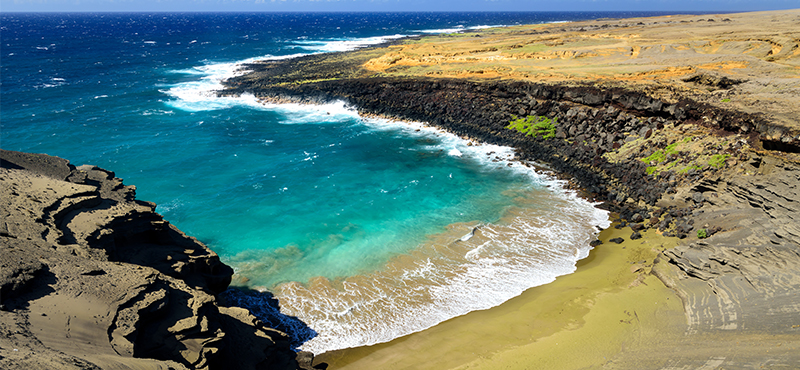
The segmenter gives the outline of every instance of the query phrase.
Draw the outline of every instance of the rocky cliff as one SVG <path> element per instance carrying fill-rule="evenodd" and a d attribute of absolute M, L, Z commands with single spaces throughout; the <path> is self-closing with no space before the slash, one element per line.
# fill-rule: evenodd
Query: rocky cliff
<path fill-rule="evenodd" d="M 0 243 L 0 365 L 3 369 L 226 369 L 232 364 L 241 369 L 301 369 L 286 334 L 267 327 L 246 309 L 226 304 L 217 295 L 228 288 L 233 271 L 203 244 L 181 232 L 155 212 L 155 204 L 135 199 L 135 187 L 125 185 L 112 172 L 92 166 L 75 167 L 61 158 L 1 150 L 0 155 Z M 308 354 L 300 354 L 304 367 L 310 366 Z"/>
<path fill-rule="evenodd" d="M 767 127 L 769 123 L 760 116 L 715 108 L 688 100 L 665 102 L 636 90 L 614 89 L 608 90 L 587 86 L 546 85 L 520 81 L 508 82 L 477 82 L 453 79 L 394 79 L 373 78 L 308 83 L 290 87 L 265 85 L 252 87 L 232 79 L 236 87 L 224 90 L 223 94 L 253 93 L 259 97 L 314 103 L 320 101 L 343 99 L 357 107 L 364 114 L 375 114 L 428 122 L 464 137 L 517 148 L 521 159 L 547 163 L 550 168 L 573 179 L 594 198 L 605 200 L 628 219 L 637 213 L 643 214 L 668 190 L 672 189 L 683 180 L 696 180 L 704 172 L 713 172 L 719 168 L 696 164 L 693 168 L 683 167 L 661 171 L 655 177 L 646 170 L 652 164 L 641 160 L 672 143 L 678 135 L 681 140 L 699 135 L 674 133 L 690 125 L 700 134 L 708 136 L 712 131 L 724 132 L 754 144 L 752 134 L 754 127 Z M 547 117 L 555 122 L 555 140 L 528 136 L 506 128 L 512 119 L 529 116 Z M 742 147 L 733 147 L 734 142 L 718 148 L 718 154 L 739 155 Z M 640 151 L 620 157 L 619 152 L 634 146 L 647 146 Z M 687 153 L 681 160 L 688 164 L 702 153 Z"/>

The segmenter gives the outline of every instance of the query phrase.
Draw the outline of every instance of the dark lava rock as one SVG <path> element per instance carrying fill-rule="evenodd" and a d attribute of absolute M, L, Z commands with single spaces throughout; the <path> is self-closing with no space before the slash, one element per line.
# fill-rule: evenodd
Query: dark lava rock
<path fill-rule="evenodd" d="M 693 226 L 691 225 L 687 222 L 681 222 L 676 228 L 676 232 L 680 234 L 686 234 L 690 233 L 693 229 Z"/>
<path fill-rule="evenodd" d="M 630 227 L 634 232 L 639 231 L 645 228 L 643 224 L 639 223 L 632 223 L 631 222 Z"/>
<path fill-rule="evenodd" d="M 638 232 L 634 232 L 630 237 L 631 240 L 637 240 L 642 238 L 642 235 Z"/>
<path fill-rule="evenodd" d="M 625 241 L 623 239 L 619 237 L 618 237 L 616 238 L 610 239 L 609 242 L 613 242 L 614 243 L 619 244 Z"/>

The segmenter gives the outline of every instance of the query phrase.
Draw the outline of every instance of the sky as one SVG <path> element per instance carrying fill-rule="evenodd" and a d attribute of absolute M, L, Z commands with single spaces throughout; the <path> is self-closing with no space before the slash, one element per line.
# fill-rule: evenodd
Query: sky
<path fill-rule="evenodd" d="M 230 11 L 241 12 L 263 12 L 368 11 L 388 12 L 409 11 L 715 11 L 724 12 L 770 10 L 800 8 L 800 0 L 437 0 L 224 0 L 0 0 L 0 12 L 175 12 L 179 11 L 208 12 Z"/>

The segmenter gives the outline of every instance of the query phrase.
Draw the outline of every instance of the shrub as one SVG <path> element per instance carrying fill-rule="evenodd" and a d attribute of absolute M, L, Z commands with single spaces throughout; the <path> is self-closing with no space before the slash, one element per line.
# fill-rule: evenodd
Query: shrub
<path fill-rule="evenodd" d="M 702 229 L 697 230 L 697 236 L 699 239 L 703 239 L 708 237 L 708 234 L 707 229 L 704 228 Z"/>
<path fill-rule="evenodd" d="M 653 153 L 649 156 L 640 160 L 649 164 L 652 162 L 660 163 L 665 161 L 670 154 L 678 154 L 679 152 L 677 149 L 677 147 L 681 142 L 676 142 L 666 146 L 664 150 L 658 150 Z M 686 137 L 682 142 L 685 143 L 693 139 L 690 137 Z"/>
<path fill-rule="evenodd" d="M 508 126 L 505 127 L 508 129 L 512 129 L 530 136 L 537 137 L 541 135 L 543 139 L 549 139 L 555 137 L 556 126 L 557 124 L 557 119 L 550 119 L 544 116 L 528 116 L 525 118 L 520 118 L 513 115 L 514 119 L 510 121 Z"/>

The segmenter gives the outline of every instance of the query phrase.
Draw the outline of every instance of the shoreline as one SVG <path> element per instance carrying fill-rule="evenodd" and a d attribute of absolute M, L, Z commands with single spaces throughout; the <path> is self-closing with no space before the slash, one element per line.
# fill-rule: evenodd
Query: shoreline
<path fill-rule="evenodd" d="M 339 97 L 365 112 L 425 122 L 463 137 L 518 148 L 521 159 L 547 162 L 555 173 L 572 177 L 588 196 L 602 200 L 620 227 L 601 231 L 602 244 L 577 264 L 577 271 L 523 293 L 500 306 L 463 315 L 389 343 L 319 354 L 315 368 L 424 368 L 477 369 L 546 367 L 551 368 L 722 368 L 796 367 L 800 362 L 800 227 L 800 131 L 798 99 L 800 56 L 796 20 L 800 10 L 627 20 L 602 20 L 556 25 L 435 41 L 446 50 L 428 54 L 431 44 L 401 45 L 401 49 L 379 48 L 271 64 L 293 73 L 285 76 L 259 70 L 231 79 L 221 96 L 251 91 L 255 97 L 274 96 L 317 102 Z M 222 368 L 233 363 L 283 369 L 312 368 L 313 353 L 293 353 L 286 334 L 266 327 L 246 309 L 229 304 L 220 293 L 230 284 L 232 271 L 208 248 L 160 218 L 153 204 L 135 199 L 135 187 L 124 185 L 112 172 L 92 166 L 76 167 L 59 158 L 1 150 L 2 214 L 13 215 L 0 224 L 2 242 L 0 328 L 4 332 L 0 363 L 9 368 L 139 367 Z M 506 128 L 518 115 L 559 120 L 549 140 Z M 504 42 L 496 51 L 477 45 L 491 37 Z M 342 75 L 320 79 L 343 66 L 357 67 Z M 449 53 L 448 49 L 464 47 L 468 54 Z M 519 36 L 532 43 L 518 45 Z"/>
<path fill-rule="evenodd" d="M 361 313 L 365 310 L 374 311 L 380 308 L 369 309 L 370 295 L 361 296 L 349 303 L 342 306 L 336 305 L 331 302 L 350 302 L 349 291 L 360 285 L 365 284 L 370 288 L 364 290 L 368 292 L 379 288 L 371 285 L 381 283 L 369 282 L 374 280 L 384 282 L 398 278 L 394 275 L 402 272 L 403 276 L 407 273 L 415 274 L 422 266 L 416 266 L 418 261 L 428 261 L 428 266 L 433 262 L 434 269 L 440 273 L 455 273 L 447 266 L 458 261 L 462 268 L 466 265 L 476 267 L 478 263 L 471 260 L 491 249 L 496 244 L 507 246 L 509 241 L 516 240 L 512 245 L 520 243 L 519 239 L 524 237 L 513 231 L 525 227 L 510 223 L 520 217 L 532 222 L 536 215 L 553 221 L 560 218 L 541 215 L 537 212 L 526 212 L 525 204 L 515 202 L 515 206 L 504 211 L 498 222 L 486 224 L 482 222 L 477 223 L 481 226 L 473 228 L 474 222 L 467 221 L 450 224 L 446 230 L 428 236 L 428 240 L 410 251 L 392 258 L 380 268 L 371 272 L 347 277 L 344 281 L 340 279 L 314 278 L 306 283 L 288 283 L 269 288 L 250 286 L 251 289 L 270 290 L 281 302 L 283 313 L 302 319 L 314 328 L 313 324 L 322 325 L 318 330 L 321 335 L 312 340 L 313 345 L 300 348 L 317 354 L 319 346 L 330 348 L 326 343 L 330 340 L 336 341 L 337 335 L 323 335 L 321 329 L 330 325 L 336 325 L 333 319 L 317 317 L 313 314 L 304 312 L 303 307 L 314 307 L 308 310 L 316 313 L 323 306 L 329 304 L 340 308 L 335 312 L 347 312 L 347 322 L 361 316 L 360 325 L 380 327 L 380 321 L 370 320 L 371 314 Z M 594 213 L 602 212 L 607 215 L 607 211 L 596 208 L 597 203 L 581 194 L 572 187 L 570 183 L 559 178 L 555 172 L 511 156 L 504 156 L 498 165 L 504 168 L 513 164 L 517 171 L 534 172 L 527 176 L 541 177 L 546 183 L 545 188 L 558 187 L 549 202 L 569 198 L 569 203 L 578 202 L 581 206 L 592 207 Z M 383 115 L 358 113 L 361 120 L 368 121 L 385 120 L 389 125 L 398 127 L 402 130 L 417 131 L 424 130 L 436 135 L 451 135 L 461 141 L 464 146 L 476 146 L 485 145 L 469 138 L 459 137 L 427 123 L 410 121 Z M 434 308 L 426 308 L 432 302 L 405 302 L 404 297 L 394 297 L 390 288 L 387 296 L 379 300 L 391 299 L 396 306 L 399 300 L 409 304 L 408 310 L 419 310 L 427 312 L 434 317 L 408 320 L 399 332 L 403 336 L 426 330 L 442 322 L 439 315 L 432 315 L 438 310 Z M 487 301 L 492 301 L 491 306 L 479 303 L 482 299 L 474 298 L 465 302 L 454 302 L 450 305 L 445 304 L 448 297 L 437 296 L 437 306 L 444 304 L 448 307 L 447 312 L 459 312 L 458 316 L 466 314 L 476 309 L 464 310 L 460 305 L 481 306 L 480 311 L 504 304 L 489 296 L 485 297 Z M 424 279 L 415 282 L 415 289 L 409 290 L 408 295 L 418 295 L 420 289 L 452 289 L 450 285 Z M 536 273 L 538 278 L 548 277 L 549 282 L 539 283 L 533 286 L 548 284 L 557 277 L 572 273 L 562 271 L 564 263 L 557 263 L 560 272 L 551 277 L 552 272 Z M 550 253 L 560 253 L 562 248 L 542 241 L 542 245 L 531 246 L 529 254 L 538 248 L 544 248 Z M 590 248 L 590 239 L 596 239 L 590 236 L 584 244 L 574 245 L 576 255 L 587 255 Z M 597 219 L 598 223 L 581 228 L 580 235 L 598 231 L 606 222 Z M 364 337 L 368 341 L 357 346 L 373 345 L 393 340 L 383 336 L 379 338 Z M 340 340 L 347 342 L 352 338 L 359 339 L 356 335 L 341 328 Z M 293 101 L 272 99 L 268 104 L 299 104 Z M 382 314 L 384 319 L 389 320 L 399 313 L 391 310 Z M 473 291 L 470 296 L 481 296 L 482 291 Z M 463 289 L 475 289 L 467 285 L 457 290 L 463 294 Z M 245 275 L 234 275 L 235 279 L 250 278 Z M 405 278 L 393 284 L 400 285 L 406 284 Z M 516 255 L 513 248 L 509 247 L 509 256 Z M 527 270 L 519 270 L 516 275 L 523 275 Z M 406 330 L 408 325 L 415 326 L 413 331 Z M 480 151 L 474 155 L 477 160 L 482 155 Z M 452 319 L 452 314 L 446 314 L 446 321 Z M 462 238 L 469 233 L 471 237 L 468 241 Z M 308 103 L 313 106 L 319 106 L 323 103 Z M 505 233 L 498 230 L 507 230 L 509 234 L 504 238 Z M 575 263 L 580 263 L 581 259 L 570 264 L 572 269 Z M 529 225 L 521 223 L 534 230 L 533 224 Z M 349 287 L 346 291 L 342 289 L 343 284 Z M 526 285 L 519 293 L 531 287 Z M 315 299 L 321 300 L 316 304 L 311 304 Z M 496 278 L 497 281 L 505 281 L 505 278 Z M 539 240 L 529 240 L 533 245 Z M 506 296 L 507 292 L 498 287 Z M 558 232 L 548 228 L 548 232 Z M 393 338 L 399 338 L 395 332 Z M 423 322 L 423 327 L 416 327 Z M 425 284 L 433 284 L 430 288 Z M 492 243 L 487 248 L 486 243 Z M 322 345 L 316 342 L 322 340 Z M 373 123 L 365 122 L 368 126 Z M 381 327 L 382 334 L 385 328 Z"/>
<path fill-rule="evenodd" d="M 795 297 L 800 286 L 800 231 L 795 227 L 800 193 L 792 184 L 800 183 L 800 129 L 796 94 L 797 42 L 785 41 L 795 32 L 791 20 L 800 10 L 586 21 L 479 33 L 468 38 L 434 38 L 428 41 L 346 53 L 332 58 L 317 56 L 287 64 L 276 63 L 254 64 L 251 73 L 227 81 L 219 96 L 247 93 L 299 102 L 342 100 L 366 113 L 425 122 L 455 134 L 482 142 L 515 147 L 522 159 L 543 163 L 581 189 L 585 198 L 603 201 L 601 207 L 619 214 L 614 220 L 627 226 L 624 244 L 658 237 L 671 247 L 654 255 L 656 270 L 626 271 L 622 250 L 607 260 L 601 248 L 591 254 L 576 272 L 522 293 L 528 298 L 570 281 L 586 280 L 602 260 L 626 279 L 601 283 L 570 321 L 552 329 L 553 322 L 537 322 L 553 330 L 543 334 L 529 316 L 504 313 L 515 305 L 536 305 L 519 297 L 489 310 L 470 313 L 386 344 L 320 354 L 317 360 L 341 368 L 523 368 L 561 350 L 555 338 L 571 338 L 572 343 L 599 344 L 603 349 L 570 362 L 567 355 L 548 360 L 551 367 L 668 368 L 790 366 L 800 364 L 798 326 L 785 325 L 799 313 Z M 511 120 L 524 116 L 559 120 L 550 140 L 523 135 L 506 127 Z M 632 323 L 629 311 L 613 303 L 643 304 L 642 298 L 657 296 L 671 301 L 662 312 L 643 306 L 632 316 L 639 319 L 636 332 L 609 328 L 607 322 Z M 751 39 L 760 34 L 759 46 L 743 44 L 739 38 Z M 624 289 L 619 282 L 639 279 L 639 286 Z M 549 307 L 554 310 L 583 298 L 575 297 Z M 566 354 L 585 353 L 587 346 L 573 346 Z M 767 35 L 760 26 L 766 21 L 774 28 Z M 547 298 L 565 297 L 556 292 Z"/>
<path fill-rule="evenodd" d="M 518 369 L 528 368 L 531 363 L 554 369 L 573 369 L 603 363 L 600 358 L 613 359 L 625 349 L 653 347 L 657 336 L 680 336 L 684 322 L 682 306 L 679 297 L 652 274 L 653 264 L 658 255 L 650 245 L 657 244 L 660 251 L 677 244 L 675 238 L 662 237 L 651 231 L 645 232 L 640 240 L 627 240 L 618 245 L 608 240 L 613 238 L 630 236 L 630 228 L 617 229 L 613 226 L 602 231 L 599 239 L 604 243 L 595 247 L 588 257 L 578 262 L 577 271 L 557 278 L 554 282 L 528 289 L 519 296 L 491 309 L 472 312 L 449 320 L 423 332 L 411 334 L 383 344 L 340 350 L 317 355 L 315 361 L 328 363 L 330 368 L 341 369 L 391 368 L 398 369 Z M 642 302 L 646 297 L 659 303 L 651 306 Z M 664 261 L 659 261 L 654 268 L 664 268 Z"/>

